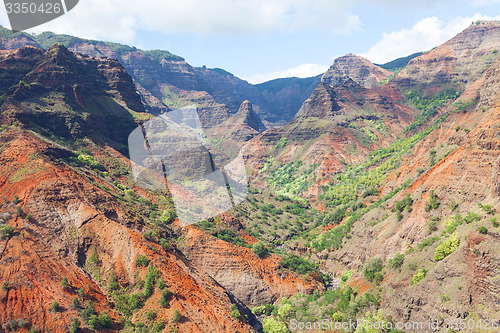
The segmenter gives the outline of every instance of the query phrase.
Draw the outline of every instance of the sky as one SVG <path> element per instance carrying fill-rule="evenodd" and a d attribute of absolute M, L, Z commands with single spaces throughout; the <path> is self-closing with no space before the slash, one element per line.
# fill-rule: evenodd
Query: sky
<path fill-rule="evenodd" d="M 135 46 L 142 49 L 164 49 L 181 56 L 191 65 L 222 68 L 252 83 L 258 83 L 281 77 L 308 77 L 323 73 L 337 57 L 350 53 L 358 54 L 375 63 L 380 64 L 421 51 L 428 51 L 451 38 L 478 19 L 500 20 L 500 0 L 423 0 L 417 1 L 395 0 L 176 0 L 80 0 L 79 4 L 65 15 L 28 31 L 32 33 L 50 31 L 78 36 L 84 38 L 112 41 Z M 10 27 L 5 10 L 0 10 L 0 25 Z"/>

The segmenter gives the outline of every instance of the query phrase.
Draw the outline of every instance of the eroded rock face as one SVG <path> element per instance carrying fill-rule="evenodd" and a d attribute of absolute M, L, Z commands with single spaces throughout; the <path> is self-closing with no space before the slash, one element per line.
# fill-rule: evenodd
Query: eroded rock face
<path fill-rule="evenodd" d="M 51 131 L 55 135 L 75 139 L 96 135 L 115 144 L 125 145 L 128 135 L 137 125 L 129 111 L 141 113 L 145 111 L 132 79 L 117 60 L 106 58 L 96 58 L 74 54 L 61 45 L 55 45 L 46 51 L 29 46 L 13 51 L 1 51 L 4 55 L 0 60 L 0 66 L 4 68 L 6 79 L 4 88 L 9 98 L 2 104 L 3 124 L 18 120 L 28 127 L 35 127 Z M 11 72 L 9 68 L 16 68 L 19 70 Z"/>
<path fill-rule="evenodd" d="M 206 235 L 194 228 L 190 228 L 185 237 L 186 245 L 186 253 L 189 259 L 197 266 L 212 277 L 227 290 L 250 308 L 265 303 L 272 304 L 281 297 L 289 297 L 298 292 L 309 294 L 316 290 L 322 290 L 322 284 L 317 280 L 304 281 L 290 273 L 280 269 L 279 262 L 282 259 L 275 255 L 270 255 L 261 260 L 249 249 L 230 244 Z"/>
<path fill-rule="evenodd" d="M 347 82 L 349 79 L 366 88 L 372 88 L 378 85 L 382 81 L 388 79 L 392 73 L 380 67 L 373 64 L 365 58 L 351 54 L 347 55 L 336 59 L 331 67 L 326 71 L 322 77 L 322 83 L 327 86 L 340 86 Z"/>
<path fill-rule="evenodd" d="M 411 60 L 406 68 L 401 71 L 393 80 L 394 84 L 404 90 L 423 90 L 424 94 L 433 95 L 448 89 L 463 91 L 472 83 L 477 80 L 498 56 L 498 52 L 500 36 L 500 22 L 484 22 L 478 21 L 452 39 L 431 51 Z"/>

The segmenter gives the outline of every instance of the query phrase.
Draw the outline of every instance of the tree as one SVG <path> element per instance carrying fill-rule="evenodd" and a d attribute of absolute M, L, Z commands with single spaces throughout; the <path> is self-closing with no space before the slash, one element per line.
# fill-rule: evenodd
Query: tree
<path fill-rule="evenodd" d="M 57 301 L 53 301 L 52 305 L 51 306 L 51 310 L 54 312 L 58 312 L 60 308 L 60 307 Z"/>
<path fill-rule="evenodd" d="M 71 327 L 71 333 L 76 333 L 80 332 L 81 328 L 80 325 L 81 325 L 79 320 L 77 319 L 79 318 L 74 318 Z"/>
<path fill-rule="evenodd" d="M 172 294 L 168 289 L 164 289 L 166 290 L 163 290 L 160 300 L 160 305 L 163 307 L 167 307 L 169 303 L 170 298 Z"/>
<path fill-rule="evenodd" d="M 381 259 L 379 258 L 374 258 L 365 263 L 363 269 L 364 274 L 368 281 L 372 282 L 375 278 L 376 273 L 381 271 L 383 267 L 383 263 Z"/>
<path fill-rule="evenodd" d="M 61 285 L 65 290 L 68 286 L 68 278 L 66 277 L 64 277 L 61 282 Z"/>
<path fill-rule="evenodd" d="M 254 243 L 252 247 L 252 251 L 260 258 L 264 257 L 268 252 L 267 248 L 264 245 L 261 241 L 257 241 L 259 242 Z"/>
<path fill-rule="evenodd" d="M 80 306 L 80 302 L 78 298 L 76 296 L 74 299 L 73 297 L 72 305 L 74 309 L 78 309 Z"/>
<path fill-rule="evenodd" d="M 278 320 L 273 317 L 268 317 L 264 319 L 263 319 L 262 323 L 263 331 L 266 333 L 288 333 L 289 331 L 286 325 L 282 322 Z"/>
<path fill-rule="evenodd" d="M 181 315 L 179 310 L 175 308 L 172 320 L 172 323 L 178 323 L 181 319 Z"/>

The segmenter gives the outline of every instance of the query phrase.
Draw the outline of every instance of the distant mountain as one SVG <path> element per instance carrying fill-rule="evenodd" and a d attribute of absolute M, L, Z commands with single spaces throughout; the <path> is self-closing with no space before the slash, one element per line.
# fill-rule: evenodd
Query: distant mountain
<path fill-rule="evenodd" d="M 418 52 L 412 54 L 408 56 L 399 58 L 381 65 L 380 64 L 376 65 L 391 72 L 396 72 L 404 68 L 408 63 L 408 62 L 417 57 L 422 55 L 424 53 L 422 52 Z"/>
<path fill-rule="evenodd" d="M 222 69 L 212 69 L 204 67 L 196 68 L 186 63 L 183 58 L 163 50 L 156 50 L 146 51 L 122 44 L 84 39 L 67 35 L 63 35 L 46 32 L 36 35 L 21 33 L 14 35 L 8 30 L 0 27 L 0 47 L 7 49 L 30 45 L 46 49 L 57 43 L 64 45 L 73 52 L 99 57 L 117 58 L 131 75 L 137 85 L 137 89 L 149 113 L 156 114 L 184 105 L 194 103 L 199 105 L 201 119 L 207 127 L 220 123 L 236 112 L 243 101 L 250 100 L 254 107 L 255 112 L 269 125 L 286 123 L 294 116 L 312 89 L 299 88 L 302 97 L 298 97 L 297 102 L 280 96 L 296 92 L 295 82 L 283 82 L 284 91 L 275 98 L 263 95 L 260 88 L 238 78 L 232 74 Z"/>

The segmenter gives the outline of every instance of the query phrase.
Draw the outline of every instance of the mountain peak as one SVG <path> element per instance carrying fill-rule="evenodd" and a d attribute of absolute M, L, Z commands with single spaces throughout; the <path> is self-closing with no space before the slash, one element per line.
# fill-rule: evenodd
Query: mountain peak
<path fill-rule="evenodd" d="M 253 111 L 253 107 L 252 103 L 248 100 L 244 100 L 246 101 L 243 101 L 237 113 L 238 116 L 243 119 L 243 123 L 249 126 L 255 130 L 258 131 L 262 130 L 265 126 L 262 123 L 259 116 Z"/>
<path fill-rule="evenodd" d="M 332 65 L 322 77 L 322 83 L 329 86 L 337 86 L 342 85 L 351 79 L 358 84 L 366 88 L 371 88 L 375 86 L 380 82 L 390 77 L 392 73 L 373 64 L 368 60 L 360 56 L 350 53 L 342 57 L 337 58 Z"/>

